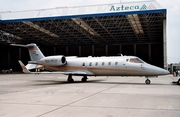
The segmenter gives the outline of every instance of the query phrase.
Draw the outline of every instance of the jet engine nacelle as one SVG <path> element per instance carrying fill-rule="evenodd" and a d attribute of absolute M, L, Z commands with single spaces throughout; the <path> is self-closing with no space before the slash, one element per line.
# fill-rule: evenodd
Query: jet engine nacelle
<path fill-rule="evenodd" d="M 64 56 L 58 55 L 60 56 L 51 56 L 45 57 L 38 61 L 36 62 L 39 64 L 45 65 L 56 66 L 61 66 L 66 64 L 66 58 Z"/>

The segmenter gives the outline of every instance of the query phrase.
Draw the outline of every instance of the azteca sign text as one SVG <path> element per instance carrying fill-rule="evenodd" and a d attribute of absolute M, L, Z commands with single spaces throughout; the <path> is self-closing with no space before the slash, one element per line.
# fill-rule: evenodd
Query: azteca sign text
<path fill-rule="evenodd" d="M 119 6 L 111 6 L 110 11 L 120 11 L 133 10 L 145 10 L 149 9 L 154 8 L 156 7 L 152 6 L 152 4 L 148 7 L 144 4 L 141 6 L 136 5 L 138 6 L 127 6 L 123 5 Z M 150 8 L 150 7 L 151 7 L 152 8 Z"/>

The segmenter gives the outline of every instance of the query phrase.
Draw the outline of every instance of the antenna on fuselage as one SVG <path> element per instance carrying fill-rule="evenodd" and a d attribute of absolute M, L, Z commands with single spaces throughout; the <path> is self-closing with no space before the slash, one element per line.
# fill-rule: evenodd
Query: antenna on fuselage
<path fill-rule="evenodd" d="M 123 56 L 123 54 L 119 53 L 118 54 L 119 56 Z"/>

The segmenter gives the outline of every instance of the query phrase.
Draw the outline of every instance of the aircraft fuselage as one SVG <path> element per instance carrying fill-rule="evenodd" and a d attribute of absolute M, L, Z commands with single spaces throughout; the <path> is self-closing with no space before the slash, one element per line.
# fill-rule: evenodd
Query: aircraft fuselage
<path fill-rule="evenodd" d="M 66 65 L 60 66 L 44 66 L 45 70 L 46 69 L 65 72 L 75 72 L 80 71 L 86 73 L 86 75 L 91 76 L 150 76 L 163 75 L 168 73 L 168 71 L 158 67 L 148 64 L 136 57 L 132 56 L 117 56 L 115 57 L 84 57 L 80 58 L 76 57 L 66 57 L 67 62 Z M 136 60 L 137 61 L 132 61 L 132 59 Z"/>

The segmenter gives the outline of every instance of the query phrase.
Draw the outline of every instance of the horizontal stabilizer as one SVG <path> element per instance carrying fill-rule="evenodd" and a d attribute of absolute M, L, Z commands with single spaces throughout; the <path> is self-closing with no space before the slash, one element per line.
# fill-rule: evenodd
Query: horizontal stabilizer
<path fill-rule="evenodd" d="M 17 46 L 22 47 L 26 47 L 26 45 L 18 44 L 9 44 L 12 46 Z"/>

